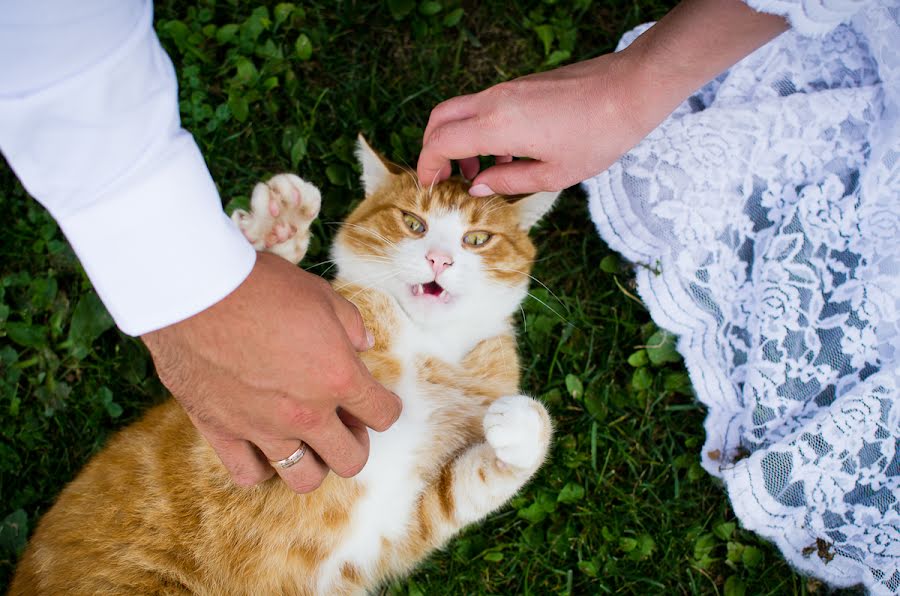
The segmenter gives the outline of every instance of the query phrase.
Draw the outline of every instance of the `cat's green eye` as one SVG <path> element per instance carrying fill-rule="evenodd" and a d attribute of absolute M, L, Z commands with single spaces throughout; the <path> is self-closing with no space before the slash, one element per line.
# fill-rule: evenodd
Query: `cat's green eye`
<path fill-rule="evenodd" d="M 424 223 L 421 219 L 416 216 L 412 214 L 404 211 L 402 217 L 404 222 L 411 231 L 418 234 L 424 233 L 426 231 L 426 227 Z"/>
<path fill-rule="evenodd" d="M 475 231 L 467 233 L 463 237 L 463 243 L 474 246 L 484 245 L 493 235 L 484 231 Z"/>

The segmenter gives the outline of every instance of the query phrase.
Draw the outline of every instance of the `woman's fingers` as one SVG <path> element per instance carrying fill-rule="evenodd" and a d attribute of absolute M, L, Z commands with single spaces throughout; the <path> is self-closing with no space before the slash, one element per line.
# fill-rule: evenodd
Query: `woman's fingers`
<path fill-rule="evenodd" d="M 459 160 L 459 167 L 463 177 L 467 180 L 473 180 L 478 173 L 480 168 L 478 157 L 472 157 L 464 158 Z"/>
<path fill-rule="evenodd" d="M 511 195 L 522 194 L 529 194 L 540 191 L 555 191 L 567 186 L 560 177 L 560 172 L 549 164 L 535 160 L 520 160 L 499 163 L 481 172 L 472 182 L 470 194 L 474 196 L 487 196 L 491 194 Z"/>

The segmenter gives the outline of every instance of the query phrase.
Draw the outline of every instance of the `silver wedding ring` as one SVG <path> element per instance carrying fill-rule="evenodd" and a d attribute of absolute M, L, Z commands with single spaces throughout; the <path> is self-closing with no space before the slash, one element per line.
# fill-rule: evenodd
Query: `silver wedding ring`
<path fill-rule="evenodd" d="M 301 460 L 307 451 L 307 445 L 302 441 L 298 449 L 286 458 L 279 460 L 270 460 L 270 462 L 275 468 L 286 469 L 291 467 Z"/>

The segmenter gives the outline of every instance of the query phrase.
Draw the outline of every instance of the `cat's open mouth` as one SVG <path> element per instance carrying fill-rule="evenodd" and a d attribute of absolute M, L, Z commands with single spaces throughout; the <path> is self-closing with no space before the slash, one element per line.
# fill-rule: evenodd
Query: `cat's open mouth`
<path fill-rule="evenodd" d="M 411 287 L 411 293 L 415 296 L 432 296 L 446 303 L 450 301 L 450 294 L 441 286 L 435 281 L 434 281 L 423 284 L 416 284 Z"/>

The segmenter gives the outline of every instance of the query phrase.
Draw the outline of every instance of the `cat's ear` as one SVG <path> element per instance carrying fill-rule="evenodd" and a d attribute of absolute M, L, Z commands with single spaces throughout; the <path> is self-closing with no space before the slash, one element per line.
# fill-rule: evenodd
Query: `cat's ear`
<path fill-rule="evenodd" d="M 363 169 L 361 177 L 366 196 L 372 195 L 388 183 L 393 175 L 400 173 L 400 168 L 388 161 L 370 147 L 363 136 L 359 133 L 357 141 L 356 155 Z"/>
<path fill-rule="evenodd" d="M 520 229 L 527 231 L 541 219 L 551 208 L 560 194 L 560 191 L 552 191 L 550 192 L 539 192 L 525 196 L 517 200 L 514 205 L 518 212 L 519 224 Z"/>

